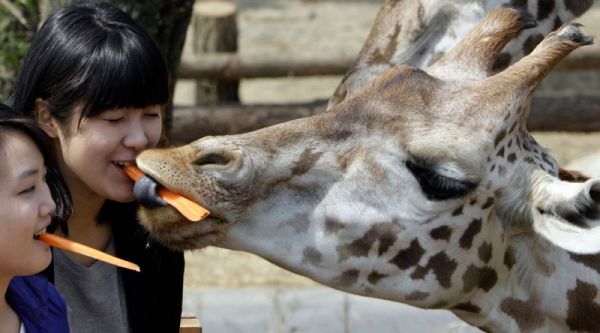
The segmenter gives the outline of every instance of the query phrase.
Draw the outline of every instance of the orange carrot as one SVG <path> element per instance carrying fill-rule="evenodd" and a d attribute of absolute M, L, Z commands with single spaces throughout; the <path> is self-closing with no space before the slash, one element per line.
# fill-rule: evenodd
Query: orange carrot
<path fill-rule="evenodd" d="M 209 215 L 209 211 L 198 204 L 182 196 L 163 187 L 158 188 L 158 195 L 166 202 L 178 210 L 186 218 L 191 221 L 199 221 L 205 218 Z M 128 165 L 124 167 L 126 174 L 132 179 L 136 181 L 143 177 L 144 173 L 140 169 L 133 165 Z"/>
<path fill-rule="evenodd" d="M 132 180 L 137 181 L 144 176 L 144 174 L 140 169 L 133 165 L 126 165 L 124 168 L 125 173 L 129 176 Z"/>
<path fill-rule="evenodd" d="M 111 255 L 87 246 L 49 233 L 45 233 L 38 237 L 41 240 L 51 246 L 57 247 L 62 249 L 83 255 L 117 266 L 140 272 L 140 266 L 125 260 L 117 258 Z"/>

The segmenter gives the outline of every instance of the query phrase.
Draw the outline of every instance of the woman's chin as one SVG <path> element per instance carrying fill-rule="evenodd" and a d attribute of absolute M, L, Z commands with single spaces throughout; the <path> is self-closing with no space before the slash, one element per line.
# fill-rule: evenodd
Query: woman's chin
<path fill-rule="evenodd" d="M 25 267 L 22 275 L 31 275 L 36 274 L 46 269 L 50 265 L 52 258 L 52 254 L 48 246 L 45 251 L 36 251 L 34 255 L 27 261 L 28 263 L 26 269 Z"/>
<path fill-rule="evenodd" d="M 133 192 L 133 188 L 129 185 L 128 188 L 124 188 L 120 189 L 116 187 L 106 195 L 106 198 L 110 200 L 122 203 L 127 203 L 135 201 L 135 198 Z"/>

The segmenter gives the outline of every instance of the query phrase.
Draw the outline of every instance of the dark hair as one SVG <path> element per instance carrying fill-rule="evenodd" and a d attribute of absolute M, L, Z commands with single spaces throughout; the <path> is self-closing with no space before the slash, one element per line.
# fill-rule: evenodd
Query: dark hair
<path fill-rule="evenodd" d="M 34 37 L 14 87 L 14 91 L 9 100 L 9 104 L 29 117 L 34 117 L 35 99 L 39 98 L 43 99 L 53 117 L 63 124 L 72 118 L 72 112 L 77 105 L 83 108 L 80 119 L 94 116 L 109 109 L 135 107 L 140 108 L 152 105 L 166 104 L 169 96 L 168 87 L 168 76 L 165 62 L 152 38 L 123 11 L 109 4 L 102 3 L 78 2 L 52 13 Z"/>
<path fill-rule="evenodd" d="M 56 205 L 52 220 L 52 229 L 59 226 L 66 231 L 66 223 L 72 212 L 72 203 L 70 195 L 66 185 L 60 173 L 59 173 L 53 148 L 50 143 L 50 139 L 36 124 L 33 119 L 24 116 L 15 110 L 4 104 L 0 103 L 0 143 L 4 132 L 9 129 L 18 131 L 26 135 L 32 139 L 42 154 L 47 171 L 46 176 L 46 181 L 48 185 L 53 199 Z"/>

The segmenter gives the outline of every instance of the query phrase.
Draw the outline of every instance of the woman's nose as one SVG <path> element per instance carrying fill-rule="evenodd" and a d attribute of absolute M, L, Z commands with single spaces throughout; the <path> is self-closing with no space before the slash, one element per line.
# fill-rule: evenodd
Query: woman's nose
<path fill-rule="evenodd" d="M 123 144 L 127 147 L 136 149 L 137 150 L 141 150 L 146 149 L 149 141 L 148 136 L 143 125 L 141 121 L 136 120 L 131 122 L 130 127 L 129 125 L 127 131 L 123 140 Z"/>
<path fill-rule="evenodd" d="M 42 217 L 46 217 L 50 215 L 54 212 L 56 208 L 56 204 L 52 198 L 50 191 L 47 184 L 45 182 L 45 188 L 42 194 L 42 199 L 39 208 L 39 216 Z"/>

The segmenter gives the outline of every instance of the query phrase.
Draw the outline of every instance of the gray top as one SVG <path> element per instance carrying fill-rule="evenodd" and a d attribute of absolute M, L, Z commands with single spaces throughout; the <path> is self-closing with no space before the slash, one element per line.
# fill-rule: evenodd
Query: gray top
<path fill-rule="evenodd" d="M 54 258 L 54 271 L 55 285 L 67 304 L 68 317 L 71 333 L 129 333 L 130 329 L 128 324 L 126 303 L 122 280 L 116 267 L 97 260 L 89 267 L 80 265 L 69 258 L 65 252 L 55 248 L 53 252 Z M 105 252 L 115 255 L 114 242 L 112 238 Z"/>

